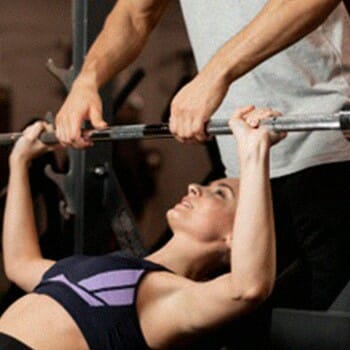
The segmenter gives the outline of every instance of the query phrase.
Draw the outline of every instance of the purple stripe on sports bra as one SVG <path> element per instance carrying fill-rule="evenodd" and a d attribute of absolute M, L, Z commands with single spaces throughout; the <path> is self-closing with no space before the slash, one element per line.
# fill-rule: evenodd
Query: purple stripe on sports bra
<path fill-rule="evenodd" d="M 133 302 L 134 298 L 135 288 L 123 288 L 125 289 L 113 290 L 105 291 L 96 293 L 95 295 L 101 299 L 107 304 L 110 306 L 124 306 L 131 305 Z"/>
<path fill-rule="evenodd" d="M 77 294 L 87 303 L 91 306 L 97 307 L 99 306 L 103 306 L 104 304 L 100 301 L 89 294 L 77 286 L 72 283 L 62 274 L 49 279 L 48 280 L 48 281 L 55 282 L 60 282 L 64 284 L 74 291 Z"/>
<path fill-rule="evenodd" d="M 98 274 L 88 278 L 81 280 L 78 284 L 84 288 L 90 291 L 94 291 L 107 288 L 113 288 L 127 286 L 135 285 L 144 271 L 139 269 L 124 269 L 122 270 L 115 270 Z"/>

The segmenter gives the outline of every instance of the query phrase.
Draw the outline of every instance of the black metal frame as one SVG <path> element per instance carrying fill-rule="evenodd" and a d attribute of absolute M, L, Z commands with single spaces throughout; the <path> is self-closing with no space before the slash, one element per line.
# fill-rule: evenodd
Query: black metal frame
<path fill-rule="evenodd" d="M 144 252 L 136 226 L 116 177 L 112 169 L 112 149 L 110 143 L 101 143 L 87 150 L 68 150 L 70 169 L 64 180 L 66 194 L 70 199 L 71 210 L 74 214 L 74 234 L 75 238 L 74 249 L 75 253 L 97 254 L 106 252 L 106 233 L 114 231 L 119 248 L 131 250 L 135 255 L 143 255 Z M 73 66 L 67 81 L 72 82 L 79 73 L 83 64 L 85 55 L 101 29 L 107 15 L 114 5 L 116 1 L 104 0 L 72 0 L 73 37 Z M 109 85 L 101 90 L 101 95 L 103 102 L 104 117 L 108 123 L 112 120 L 112 110 L 111 89 Z M 123 220 L 115 226 L 116 218 Z M 116 226 L 122 231 L 116 232 Z"/>

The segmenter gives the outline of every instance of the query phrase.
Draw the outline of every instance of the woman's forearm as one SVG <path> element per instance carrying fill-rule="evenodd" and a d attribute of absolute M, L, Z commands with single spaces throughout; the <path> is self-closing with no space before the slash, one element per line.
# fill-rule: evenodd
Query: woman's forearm
<path fill-rule="evenodd" d="M 3 229 L 3 251 L 5 270 L 10 277 L 12 272 L 16 270 L 16 266 L 30 260 L 42 257 L 39 245 L 37 232 L 36 228 L 28 174 L 28 166 L 25 161 L 17 159 L 11 159 L 10 164 L 10 173 L 8 189 L 5 210 Z"/>
<path fill-rule="evenodd" d="M 240 158 L 240 165 L 241 169 L 240 176 L 239 200 L 234 225 L 232 245 L 232 258 L 231 256 L 233 286 L 236 292 L 236 298 L 265 298 L 271 291 L 274 284 L 275 276 L 275 235 L 272 202 L 269 175 L 269 147 L 263 143 L 252 152 L 245 152 Z"/>

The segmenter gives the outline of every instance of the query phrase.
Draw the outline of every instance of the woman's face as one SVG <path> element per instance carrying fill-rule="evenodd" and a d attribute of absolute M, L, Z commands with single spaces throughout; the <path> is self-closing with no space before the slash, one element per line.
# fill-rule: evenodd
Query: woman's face
<path fill-rule="evenodd" d="M 209 186 L 203 186 L 196 184 L 192 184 L 188 186 L 188 193 L 181 201 L 172 208 L 168 210 L 167 215 L 168 222 L 174 233 L 185 233 L 197 238 L 201 241 L 211 241 L 224 238 L 228 234 L 232 232 L 233 223 L 238 197 L 238 179 L 226 178 L 212 182 Z"/>

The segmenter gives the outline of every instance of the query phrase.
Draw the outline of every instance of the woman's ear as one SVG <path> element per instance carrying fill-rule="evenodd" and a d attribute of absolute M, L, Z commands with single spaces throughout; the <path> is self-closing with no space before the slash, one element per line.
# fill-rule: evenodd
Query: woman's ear
<path fill-rule="evenodd" d="M 229 249 L 231 249 L 232 243 L 233 233 L 231 230 L 227 235 L 226 233 L 225 239 L 225 243 Z"/>

